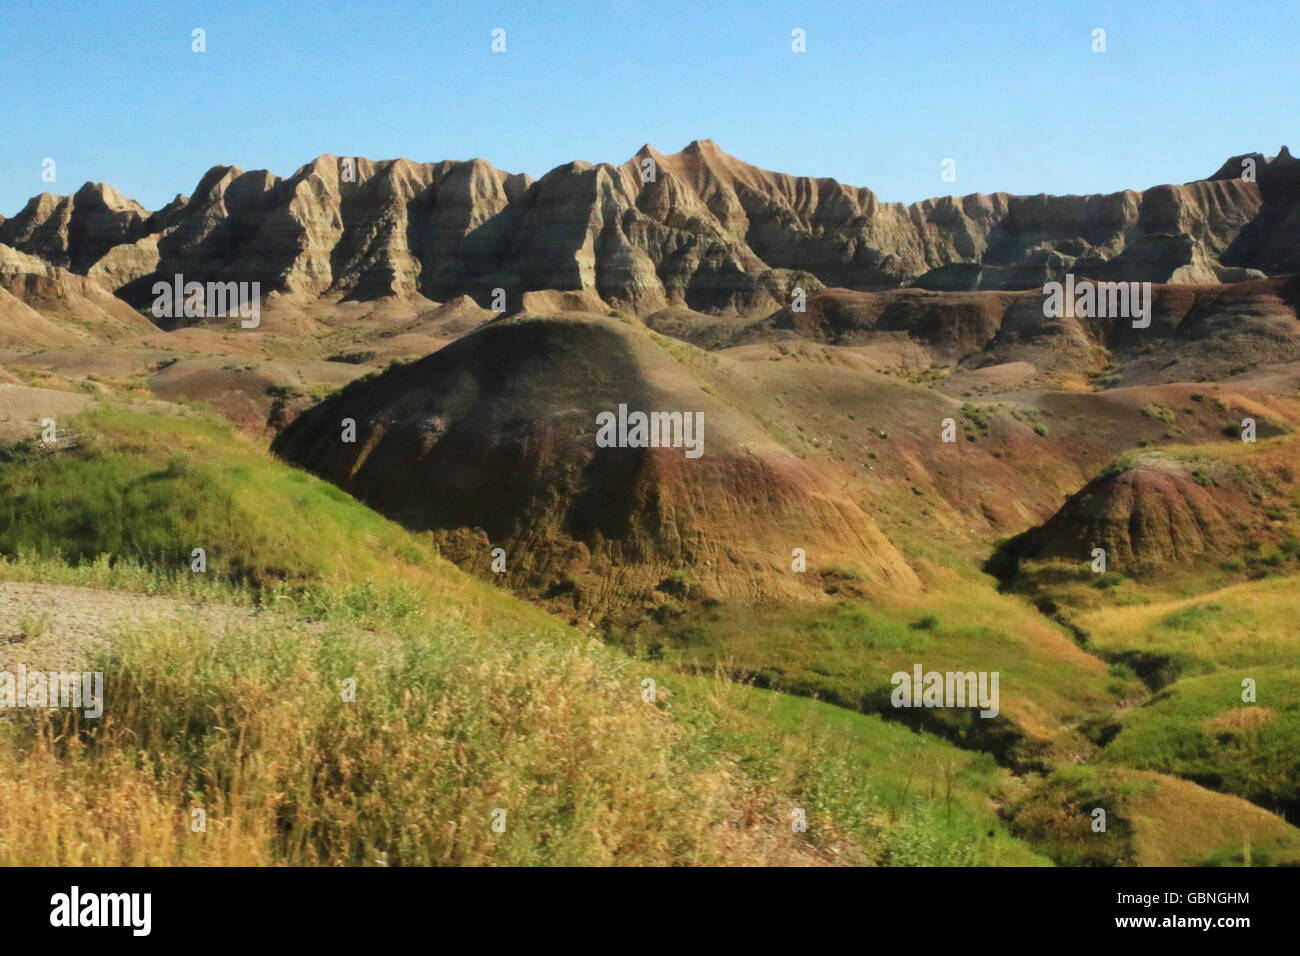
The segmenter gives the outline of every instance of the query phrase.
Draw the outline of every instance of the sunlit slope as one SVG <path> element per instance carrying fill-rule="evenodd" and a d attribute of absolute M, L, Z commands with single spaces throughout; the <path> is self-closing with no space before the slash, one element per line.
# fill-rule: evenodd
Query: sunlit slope
<path fill-rule="evenodd" d="M 427 541 L 394 525 L 327 484 L 284 465 L 219 421 L 187 413 L 99 406 L 64 423 L 64 445 L 7 444 L 0 459 L 2 579 L 51 580 L 256 606 L 259 616 L 223 631 L 184 617 L 165 626 L 125 627 L 88 664 L 106 673 L 108 721 L 74 721 L 76 747 L 53 747 L 50 735 L 67 715 L 24 712 L 0 723 L 0 835 L 6 864 L 513 864 L 1042 862 L 992 818 L 987 796 L 1010 782 L 994 763 L 909 731 L 846 714 L 727 683 L 703 696 L 679 689 L 685 681 L 587 640 L 541 612 L 443 561 Z M 910 759 L 946 768 L 941 789 L 933 771 L 907 772 Z M 192 809 L 205 809 L 208 830 L 198 837 L 189 828 Z M 191 571 L 192 545 L 206 548 L 207 572 Z M 644 680 L 658 675 L 663 695 L 647 701 Z M 808 830 L 792 830 L 790 812 L 806 810 Z M 505 830 L 491 829 L 497 810 L 505 810 Z M 783 742 L 808 730 L 799 749 Z M 861 790 L 879 772 L 878 793 Z M 341 692 L 355 680 L 355 701 Z"/>
<path fill-rule="evenodd" d="M 278 454 L 327 478 L 410 528 L 437 530 L 445 549 L 465 567 L 486 572 L 495 546 L 506 551 L 506 579 L 518 590 L 592 622 L 645 615 L 660 600 L 656 587 L 678 569 L 691 568 L 702 598 L 824 600 L 815 582 L 788 574 L 794 548 L 804 548 L 819 569 L 844 561 L 858 566 L 864 578 L 881 589 L 910 590 L 918 583 L 910 567 L 866 513 L 835 482 L 770 436 L 748 408 L 715 398 L 717 357 L 651 333 L 638 323 L 594 316 L 499 319 L 425 359 L 350 386 L 296 420 L 273 445 Z M 684 440 L 676 447 L 600 447 L 597 416 L 626 410 L 703 416 L 701 455 L 688 457 Z M 356 442 L 344 441 L 345 418 L 355 422 Z"/>
<path fill-rule="evenodd" d="M 1115 768 L 1082 767 L 1066 768 L 1050 776 L 1026 796 L 1007 805 L 1002 811 L 1011 831 L 1063 866 L 1295 865 L 1300 862 L 1300 831 L 1278 817 L 1235 797 L 1223 795 L 1164 774 Z"/>

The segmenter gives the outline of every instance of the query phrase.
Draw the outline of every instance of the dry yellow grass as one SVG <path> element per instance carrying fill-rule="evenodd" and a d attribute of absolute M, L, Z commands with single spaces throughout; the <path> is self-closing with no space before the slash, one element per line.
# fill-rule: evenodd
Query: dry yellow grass
<path fill-rule="evenodd" d="M 1194 596 L 1127 606 L 1110 607 L 1081 614 L 1075 620 L 1089 636 L 1091 644 L 1101 651 L 1117 651 L 1171 648 L 1189 652 L 1208 661 L 1229 666 L 1292 661 L 1295 657 L 1294 607 L 1297 575 L 1288 575 L 1235 584 Z"/>
<path fill-rule="evenodd" d="M 1246 843 L 1260 850 L 1275 848 L 1281 858 L 1294 862 L 1300 858 L 1300 833 L 1280 818 L 1241 799 L 1207 790 L 1187 781 L 1153 772 L 1127 771 L 1126 776 L 1156 784 L 1154 791 L 1126 802 L 1125 813 L 1134 825 L 1134 838 L 1138 864 L 1146 866 L 1179 866 L 1200 864 L 1214 851 L 1221 853 L 1239 852 Z"/>
<path fill-rule="evenodd" d="M 1209 790 L 1183 779 L 1158 772 L 1079 765 L 1057 770 L 1028 795 L 1009 806 L 1013 833 L 1028 839 L 1059 862 L 1076 865 L 1184 866 L 1245 863 L 1244 846 L 1252 847 L 1250 863 L 1278 865 L 1300 863 L 1300 831 L 1281 818 L 1238 797 Z M 1094 830 L 1097 808 L 1105 809 L 1105 831 Z"/>
<path fill-rule="evenodd" d="M 1215 735 L 1244 733 L 1269 725 L 1276 720 L 1276 713 L 1267 707 L 1256 706 L 1225 711 L 1203 722 L 1202 726 L 1207 734 Z"/>
<path fill-rule="evenodd" d="M 146 634 L 120 633 L 105 669 L 107 709 L 101 722 L 23 713 L 0 724 L 0 865 L 410 865 L 569 864 L 573 865 L 808 864 L 824 860 L 778 813 L 779 795 L 745 781 L 726 761 L 693 749 L 685 733 L 663 710 L 641 700 L 639 680 L 601 647 L 561 633 L 527 634 L 510 627 L 480 641 L 461 628 L 432 627 L 419 638 L 342 630 L 308 633 L 289 620 L 276 618 L 218 635 L 191 621 Z M 343 673 L 357 679 L 357 701 L 343 701 L 337 687 Z M 205 832 L 190 829 L 194 808 L 206 813 Z M 497 808 L 506 810 L 504 833 L 491 828 Z"/>

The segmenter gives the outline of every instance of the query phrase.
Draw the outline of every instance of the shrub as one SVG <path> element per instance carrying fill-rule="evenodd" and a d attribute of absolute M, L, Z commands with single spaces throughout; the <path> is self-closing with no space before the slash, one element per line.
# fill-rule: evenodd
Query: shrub
<path fill-rule="evenodd" d="M 689 587 L 688 572 L 683 569 L 678 569 L 671 572 L 657 585 L 656 589 L 670 595 L 683 596 L 687 593 Z"/>

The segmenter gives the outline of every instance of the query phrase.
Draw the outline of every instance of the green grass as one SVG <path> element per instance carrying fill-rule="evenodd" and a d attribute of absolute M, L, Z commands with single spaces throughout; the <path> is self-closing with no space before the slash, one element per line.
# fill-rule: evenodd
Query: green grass
<path fill-rule="evenodd" d="M 1120 732 L 1097 758 L 1104 763 L 1159 771 L 1185 777 L 1211 789 L 1243 797 L 1271 811 L 1300 820 L 1300 759 L 1295 746 L 1300 736 L 1300 670 L 1295 666 L 1272 665 L 1228 670 L 1180 680 L 1150 704 L 1125 714 Z M 1258 686 L 1256 703 L 1242 702 L 1242 678 L 1253 678 Z"/>
<path fill-rule="evenodd" d="M 1178 632 L 1202 635 L 1211 630 L 1219 630 L 1227 626 L 1249 626 L 1253 621 L 1253 615 L 1247 610 L 1226 611 L 1224 605 L 1214 602 L 1190 605 L 1167 614 L 1158 621 L 1157 627 Z"/>
<path fill-rule="evenodd" d="M 1119 698 L 1141 693 L 1141 684 L 1108 675 L 1105 664 L 1081 651 L 1074 642 L 1017 599 L 998 594 L 983 576 L 963 576 L 940 570 L 922 605 L 846 599 L 830 607 L 748 608 L 724 606 L 702 611 L 681 622 L 673 621 L 615 641 L 635 653 L 651 646 L 671 664 L 688 671 L 720 669 L 769 688 L 924 727 L 962 745 L 989 751 L 1014 766 L 1041 766 L 1067 754 L 1087 753 L 1091 746 L 1078 728 L 1105 717 Z M 897 710 L 890 705 L 891 677 L 896 671 L 910 672 L 917 662 L 927 670 L 999 671 L 1002 713 L 994 719 L 975 718 L 966 710 L 930 709 Z"/>
<path fill-rule="evenodd" d="M 0 581 L 27 579 L 257 607 L 260 613 L 223 632 L 189 619 L 145 630 L 123 628 L 94 666 L 106 671 L 109 721 L 81 721 L 62 712 L 26 712 L 0 724 L 0 864 L 164 865 L 700 864 L 844 862 L 887 865 L 1027 865 L 1076 859 L 1029 823 L 1032 817 L 1071 805 L 1064 789 L 1047 789 L 1029 809 L 1026 782 L 995 763 L 993 753 L 1018 766 L 1063 766 L 1093 754 L 1092 732 L 1138 684 L 1132 668 L 1107 666 L 1028 606 L 959 559 L 926 559 L 924 593 L 810 607 L 745 609 L 717 604 L 626 636 L 633 657 L 599 644 L 442 560 L 428 540 L 387 521 L 328 484 L 290 468 L 210 414 L 156 414 L 102 405 L 67 424 L 82 443 L 52 453 L 29 444 L 0 449 Z M 999 670 L 1002 716 L 994 722 L 948 712 L 886 710 L 890 675 L 915 663 L 934 670 Z M 1280 609 L 1239 608 L 1222 593 L 1201 608 L 1163 607 L 1147 622 L 1165 644 L 1212 642 L 1221 632 L 1284 625 Z M 1131 713 L 1101 758 L 1196 773 L 1192 754 L 1131 743 L 1163 740 L 1158 703 Z M 1281 734 L 1296 735 L 1288 703 L 1276 725 L 1250 731 L 1266 741 L 1268 782 L 1284 771 Z M 1235 843 L 1218 831 L 1194 844 L 1194 860 L 1234 862 Z M 691 593 L 688 570 L 667 576 L 663 591 Z M 1152 853 L 1136 825 L 1126 860 Z M 189 571 L 193 547 L 207 548 L 208 573 Z M 207 834 L 188 830 L 193 807 L 208 811 Z M 647 675 L 662 685 L 656 704 L 640 697 Z M 704 674 L 753 678 L 791 696 Z M 790 830 L 795 806 L 807 811 L 808 832 Z M 504 834 L 489 827 L 495 808 L 508 810 Z M 357 700 L 342 700 L 340 681 L 356 679 Z M 1201 799 L 1182 791 L 1161 812 Z M 1276 693 L 1279 681 L 1261 679 L 1261 695 Z M 1249 766 L 1224 763 L 1247 783 Z M 998 805 L 1022 807 L 1001 820 Z M 58 623 L 31 621 L 34 634 Z"/>
<path fill-rule="evenodd" d="M 1168 424 L 1173 424 L 1176 419 L 1176 414 L 1173 409 L 1159 403 L 1146 406 L 1142 409 L 1143 415 L 1156 418 Z"/>
<path fill-rule="evenodd" d="M 728 702 L 725 714 L 710 714 L 697 690 L 672 696 L 666 708 L 641 701 L 645 665 L 592 643 L 528 605 L 447 565 L 425 543 L 322 482 L 291 470 L 210 417 L 98 409 L 75 422 L 84 444 L 49 456 L 13 448 L 0 472 L 6 507 L 0 514 L 0 580 L 38 580 L 257 607 L 264 613 L 234 629 L 214 633 L 191 620 L 143 631 L 123 629 L 93 667 L 105 671 L 111 695 L 104 723 L 29 713 L 0 730 L 0 856 L 9 863 L 404 864 L 781 863 L 824 859 L 888 864 L 1042 862 L 998 825 L 987 800 L 1009 780 L 991 759 L 872 718 L 731 683 L 710 694 Z M 197 536 L 208 549 L 209 573 L 191 573 L 188 548 Z M 195 838 L 186 826 L 193 806 L 207 809 L 208 833 Z M 787 812 L 797 802 L 808 812 L 809 832 L 793 834 Z M 900 620 L 892 634 L 907 643 L 930 638 Z M 497 806 L 508 810 L 507 832 L 493 834 L 489 816 Z M 357 680 L 357 701 L 341 700 L 340 680 Z M 705 687 L 697 678 L 668 674 L 667 685 Z"/>
<path fill-rule="evenodd" d="M 1283 820 L 1234 798 L 1201 789 L 1185 781 L 1146 771 L 1081 765 L 1061 768 L 1042 780 L 1027 794 L 1004 805 L 1002 812 L 1011 833 L 1025 840 L 1059 864 L 1070 866 L 1134 866 L 1241 865 L 1249 855 L 1250 865 L 1294 865 L 1300 861 L 1300 832 Z M 1094 814 L 1104 810 L 1104 830 L 1100 830 L 1102 819 Z"/>
<path fill-rule="evenodd" d="M 87 436 L 83 445 L 47 458 L 21 451 L 0 470 L 0 554 L 12 558 L 24 552 L 60 556 L 73 566 L 92 563 L 109 554 L 111 562 L 136 562 L 158 570 L 189 574 L 192 549 L 205 548 L 209 576 L 261 586 L 275 582 L 321 577 L 388 579 L 394 565 L 430 566 L 437 552 L 332 486 L 281 465 L 237 435 L 225 424 L 207 416 L 157 416 L 102 406 L 70 421 L 69 427 Z"/>
<path fill-rule="evenodd" d="M 806 808 L 810 837 L 830 853 L 839 850 L 836 837 L 847 836 L 860 857 L 851 861 L 870 865 L 975 866 L 1045 865 L 1046 859 L 1012 837 L 998 817 L 989 799 L 1015 787 L 1015 780 L 987 755 L 964 751 L 931 734 L 915 732 L 874 715 L 857 714 L 822 702 L 761 690 L 715 677 L 666 673 L 661 681 L 671 692 L 668 709 L 699 732 L 709 747 L 734 754 L 751 777 L 789 794 L 794 804 Z"/>
<path fill-rule="evenodd" d="M 1121 811 L 1121 799 L 1133 795 L 1145 795 L 1154 791 L 1154 785 L 1146 782 L 1128 782 L 1090 767 L 1061 768 L 1046 779 L 1029 795 L 1007 806 L 1004 812 L 1013 833 L 1048 853 L 1055 862 L 1068 866 L 1109 866 L 1132 865 L 1136 862 L 1133 824 Z M 1093 831 L 1093 821 L 1096 808 L 1106 812 L 1106 832 Z"/>
<path fill-rule="evenodd" d="M 1151 599 L 1129 606 L 1101 607 L 1078 614 L 1074 620 L 1089 634 L 1089 645 L 1108 658 L 1179 658 L 1195 665 L 1191 671 L 1259 664 L 1295 663 L 1295 589 L 1300 578 L 1293 574 L 1234 584 L 1191 598 L 1171 598 L 1153 593 Z"/>
<path fill-rule="evenodd" d="M 0 577 L 123 589 L 258 606 L 260 613 L 222 631 L 191 617 L 146 629 L 122 628 L 90 668 L 105 672 L 105 719 L 92 722 L 66 710 L 24 711 L 0 723 L 0 864 L 75 865 L 299 865 L 808 863 L 823 859 L 809 839 L 776 815 L 789 800 L 749 780 L 728 754 L 700 745 L 689 729 L 641 698 L 641 673 L 631 661 L 438 558 L 431 547 L 328 485 L 295 471 L 209 418 L 99 408 L 75 422 L 84 444 L 50 455 L 10 447 L 0 468 L 0 538 L 11 555 L 0 566 Z M 189 572 L 190 545 L 209 547 L 209 573 Z M 193 807 L 207 811 L 207 832 L 196 836 L 189 827 Z M 493 832 L 490 819 L 498 807 L 507 811 L 506 831 Z M 355 701 L 342 699 L 343 680 L 356 680 Z"/>

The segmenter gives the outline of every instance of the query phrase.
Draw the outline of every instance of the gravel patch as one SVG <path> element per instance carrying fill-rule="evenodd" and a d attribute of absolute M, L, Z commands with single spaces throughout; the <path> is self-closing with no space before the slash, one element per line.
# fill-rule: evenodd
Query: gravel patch
<path fill-rule="evenodd" d="M 24 582 L 0 582 L 0 671 L 14 672 L 20 662 L 30 670 L 77 670 L 93 650 L 105 646 L 123 625 L 148 628 L 194 615 L 207 626 L 223 630 L 228 623 L 252 619 L 256 614 L 254 609 L 221 604 L 201 604 L 174 597 L 152 596 L 75 586 Z"/>

